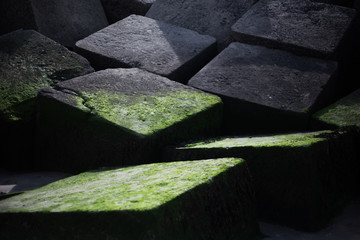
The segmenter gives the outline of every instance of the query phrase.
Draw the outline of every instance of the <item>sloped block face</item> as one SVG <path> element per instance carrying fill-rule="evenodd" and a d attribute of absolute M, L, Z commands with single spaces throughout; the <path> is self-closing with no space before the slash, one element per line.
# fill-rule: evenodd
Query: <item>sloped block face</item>
<path fill-rule="evenodd" d="M 185 82 L 211 59 L 216 54 L 215 39 L 209 36 L 201 35 L 193 31 L 175 26 L 148 18 L 136 15 L 132 15 L 124 19 L 83 39 L 76 44 L 78 52 L 90 60 L 94 67 L 100 69 L 122 67 L 134 67 L 143 69 L 180 82 Z"/>
<path fill-rule="evenodd" d="M 135 164 L 139 161 L 145 161 L 144 156 L 149 160 L 152 154 L 156 154 L 157 148 L 161 146 L 189 138 L 195 138 L 205 135 L 212 135 L 216 133 L 220 126 L 222 111 L 222 103 L 220 98 L 139 69 L 108 69 L 57 84 L 55 90 L 43 89 L 39 96 L 39 124 L 41 134 L 40 141 L 47 145 L 40 149 L 51 149 L 55 151 L 60 148 L 63 153 L 62 159 L 67 162 L 60 165 L 75 170 L 87 169 L 107 165 Z M 58 158 L 51 155 L 51 159 Z M 51 140 L 47 139 L 56 136 Z"/>
<path fill-rule="evenodd" d="M 259 216 L 264 219 L 277 222 L 300 230 L 315 231 L 323 227 L 342 206 L 345 201 L 358 192 L 355 182 L 359 180 L 358 173 L 359 167 L 356 149 L 358 141 L 352 132 L 348 131 L 319 131 L 321 132 L 302 133 L 282 135 L 242 137 L 235 138 L 213 139 L 206 142 L 194 142 L 190 144 L 180 146 L 175 149 L 170 149 L 165 153 L 166 159 L 181 161 L 183 159 L 199 159 L 211 157 L 241 156 L 246 160 L 254 182 L 254 186 L 257 198 Z"/>
<path fill-rule="evenodd" d="M 344 127 L 355 126 L 360 127 L 360 88 L 352 93 L 329 106 L 319 111 L 313 115 L 313 118 L 318 121 L 324 125 L 329 125 L 335 127 Z"/>
<path fill-rule="evenodd" d="M 12 154 L 3 153 L 9 157 L 9 163 L 13 162 L 15 164 L 19 149 L 23 148 L 24 158 L 29 159 L 31 148 L 33 131 L 35 118 L 35 102 L 38 90 L 44 87 L 50 87 L 58 82 L 92 72 L 94 72 L 87 60 L 80 56 L 69 51 L 64 47 L 42 35 L 32 30 L 19 30 L 0 37 L 0 111 L 0 123 L 2 136 L 1 145 L 2 151 L 8 151 Z"/>
<path fill-rule="evenodd" d="M 216 38 L 218 42 L 219 51 L 223 49 L 231 42 L 230 38 L 231 26 L 257 1 L 251 0 L 234 0 L 236 1 L 218 0 L 211 1 L 203 0 L 192 0 L 194 1 L 182 0 L 175 1 L 169 0 L 157 0 L 152 6 L 145 16 L 155 19 L 164 21 L 176 25 L 196 31 L 200 33 L 212 36 Z"/>
<path fill-rule="evenodd" d="M 25 236 L 29 239 L 45 238 L 62 239 L 66 236 L 69 240 L 78 238 L 97 239 L 105 237 L 116 239 L 197 239 L 202 238 L 230 239 L 230 235 L 249 240 L 258 231 L 251 178 L 243 160 L 230 158 L 180 162 L 151 164 L 115 169 L 101 169 L 80 174 L 48 185 L 39 189 L 0 201 L 0 218 L 2 222 L 0 235 L 2 239 L 20 239 Z"/>
<path fill-rule="evenodd" d="M 278 48 L 294 52 L 299 54 L 324 58 L 336 57 L 338 47 L 351 23 L 355 17 L 356 10 L 339 6 L 313 2 L 308 0 L 299 2 L 295 0 L 262 0 L 257 3 L 232 26 L 232 36 L 238 41 L 245 43 L 256 44 L 274 48 Z"/>
<path fill-rule="evenodd" d="M 189 85 L 221 96 L 224 100 L 225 114 L 225 126 L 232 132 L 260 131 L 264 132 L 288 129 L 306 128 L 307 122 L 307 113 L 311 112 L 328 102 L 335 90 L 336 80 L 334 76 L 337 66 L 335 62 L 297 56 L 283 51 L 237 43 L 233 43 L 200 71 L 189 81 Z"/>

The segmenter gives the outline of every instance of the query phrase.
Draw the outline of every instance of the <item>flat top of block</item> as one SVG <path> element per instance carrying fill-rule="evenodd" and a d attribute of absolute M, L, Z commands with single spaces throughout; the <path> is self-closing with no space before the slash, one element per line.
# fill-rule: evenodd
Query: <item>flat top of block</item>
<path fill-rule="evenodd" d="M 95 171 L 87 172 L 55 182 L 44 187 L 16 196 L 0 201 L 0 212 L 64 212 L 87 211 L 143 210 L 149 210 L 160 206 L 168 202 L 186 192 L 200 185 L 212 181 L 212 178 L 232 167 L 243 163 L 243 159 L 225 158 L 219 159 L 162 163 L 149 164 L 108 170 L 102 169 Z"/>
<path fill-rule="evenodd" d="M 360 127 L 360 88 L 352 93 L 329 106 L 325 108 L 314 114 L 315 118 L 326 123 L 335 125 L 339 127 L 352 126 L 352 125 Z"/>
<path fill-rule="evenodd" d="M 193 88 L 170 80 L 164 77 L 159 76 L 140 69 L 107 69 L 59 83 L 55 88 L 60 91 L 44 92 L 41 94 L 51 94 L 52 97 L 85 111 L 90 112 L 118 126 L 129 130 L 141 135 L 151 135 L 184 120 L 188 119 L 221 103 L 221 99 L 216 96 L 202 92 Z"/>
<path fill-rule="evenodd" d="M 232 43 L 199 72 L 189 81 L 189 85 L 209 92 L 242 100 L 278 109 L 299 112 L 307 111 L 313 105 L 336 70 L 338 65 L 335 62 L 312 58 L 297 56 L 287 52 L 279 50 L 269 49 L 264 47 L 248 45 L 239 43 Z"/>
<path fill-rule="evenodd" d="M 58 82 L 88 73 L 93 71 L 87 60 L 76 54 L 71 52 L 59 44 L 32 30 L 19 30 L 0 37 L 0 111 L 5 119 L 12 120 L 16 120 L 26 118 L 26 103 L 30 100 L 35 98 L 39 89 L 43 87 L 49 87 Z"/>
<path fill-rule="evenodd" d="M 300 1 L 294 0 L 260 0 L 232 26 L 232 31 L 236 34 L 247 35 L 259 38 L 272 40 L 278 42 L 278 44 L 288 44 L 298 46 L 327 54 L 333 54 L 338 46 L 340 41 L 356 14 L 355 9 L 321 3 L 313 2 L 309 0 Z"/>
<path fill-rule="evenodd" d="M 321 135 L 323 134 L 330 133 L 330 131 L 320 131 L 318 132 L 297 133 L 291 134 L 287 134 L 267 136 L 237 137 L 226 138 L 220 139 L 214 139 L 204 142 L 197 142 L 188 144 L 177 149 L 185 149 L 208 148 L 228 148 L 251 147 L 305 147 L 324 140 L 326 139 Z"/>
<path fill-rule="evenodd" d="M 167 0 L 156 0 L 145 16 L 152 18 L 165 21 L 173 24 L 197 31 L 197 32 L 210 35 L 216 38 L 220 44 L 225 46 L 226 42 L 230 36 L 231 26 L 254 4 L 255 0 L 234 0 L 230 1 L 226 0 L 195 0 L 189 1 L 183 0 L 179 1 Z"/>
<path fill-rule="evenodd" d="M 136 15 L 132 15 L 111 25 L 77 42 L 76 46 L 81 49 L 109 58 L 114 59 L 120 63 L 127 66 L 140 68 L 164 76 L 168 76 L 177 69 L 217 41 L 214 38 L 206 35 L 201 35 L 197 32 L 141 16 Z"/>

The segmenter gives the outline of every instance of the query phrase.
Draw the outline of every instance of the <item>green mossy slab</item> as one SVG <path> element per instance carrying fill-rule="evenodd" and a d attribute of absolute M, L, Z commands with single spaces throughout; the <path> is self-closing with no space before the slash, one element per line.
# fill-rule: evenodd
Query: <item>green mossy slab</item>
<path fill-rule="evenodd" d="M 138 69 L 108 69 L 57 84 L 54 89 L 42 89 L 39 94 L 39 149 L 46 149 L 49 155 L 45 159 L 52 158 L 52 167 L 70 171 L 78 171 L 106 166 L 132 165 L 147 162 L 156 161 L 160 148 L 168 144 L 207 135 L 213 135 L 218 132 L 221 124 L 222 108 L 222 103 L 220 98 L 214 95 L 208 94 L 157 75 Z M 52 152 L 57 152 L 56 157 Z M 46 152 L 42 151 L 44 157 Z"/>
<path fill-rule="evenodd" d="M 52 40 L 33 30 L 18 30 L 13 32 L 0 36 L 0 119 L 1 145 L 0 150 L 4 156 L 8 156 L 2 167 L 11 167 L 19 170 L 27 165 L 31 165 L 28 160 L 32 158 L 32 156 L 35 115 L 35 104 L 38 91 L 44 87 L 51 87 L 58 82 L 89 73 L 94 71 L 86 59 L 74 53 Z"/>
<path fill-rule="evenodd" d="M 312 116 L 316 121 L 325 125 L 332 126 L 337 128 L 340 127 L 355 126 L 360 127 L 360 88 L 352 93 L 329 106 L 319 111 Z"/>
<path fill-rule="evenodd" d="M 256 218 L 254 194 L 251 179 L 246 164 L 242 159 L 228 158 L 218 159 L 148 164 L 131 167 L 108 169 L 100 169 L 70 177 L 29 192 L 0 201 L 0 235 L 1 239 L 72 239 L 236 239 L 248 239 L 258 233 L 258 226 Z"/>
<path fill-rule="evenodd" d="M 359 142 L 355 133 L 351 129 L 338 131 L 325 131 L 266 136 L 235 137 L 191 143 L 167 150 L 164 154 L 164 159 L 178 160 L 187 159 L 197 159 L 227 157 L 240 157 L 246 160 L 254 180 L 254 184 L 257 197 L 259 214 L 262 218 L 290 226 L 297 229 L 311 231 L 318 230 L 326 224 L 332 216 L 355 192 L 354 182 L 358 182 L 359 163 L 356 151 Z"/>

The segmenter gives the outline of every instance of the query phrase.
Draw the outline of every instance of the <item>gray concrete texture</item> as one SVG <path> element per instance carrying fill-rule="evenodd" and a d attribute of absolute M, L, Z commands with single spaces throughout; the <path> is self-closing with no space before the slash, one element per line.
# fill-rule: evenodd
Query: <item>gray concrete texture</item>
<path fill-rule="evenodd" d="M 146 15 L 148 17 L 163 21 L 186 28 L 191 29 L 200 33 L 212 36 L 216 38 L 218 42 L 219 50 L 224 49 L 231 41 L 230 37 L 231 27 L 256 1 L 254 0 L 232 0 L 234 1 L 222 0 L 157 0 L 148 11 Z"/>
<path fill-rule="evenodd" d="M 181 82 L 185 82 L 215 56 L 216 52 L 216 40 L 212 37 L 200 34 L 194 31 L 149 18 L 137 15 L 132 15 L 81 40 L 76 43 L 76 51 L 90 60 L 93 66 L 98 69 L 123 67 L 127 68 L 132 67 L 140 68 L 159 75 Z"/>
<path fill-rule="evenodd" d="M 54 0 L 2 0 L 0 4 L 0 14 L 3 10 L 5 17 L 0 23 L 0 28 L 3 29 L 2 33 L 10 32 L 19 28 L 30 29 L 34 29 L 48 37 L 68 47 L 73 47 L 76 41 L 81 39 L 102 28 L 107 27 L 108 23 L 102 6 L 100 0 L 64 0 L 60 1 Z"/>
<path fill-rule="evenodd" d="M 300 1 L 292 0 L 260 0 L 235 23 L 232 27 L 232 35 L 235 40 L 240 42 L 261 45 L 274 48 L 278 48 L 294 52 L 293 53 L 325 58 L 335 58 L 340 44 L 355 17 L 356 13 L 354 9 L 339 6 L 313 2 L 309 0 Z"/>

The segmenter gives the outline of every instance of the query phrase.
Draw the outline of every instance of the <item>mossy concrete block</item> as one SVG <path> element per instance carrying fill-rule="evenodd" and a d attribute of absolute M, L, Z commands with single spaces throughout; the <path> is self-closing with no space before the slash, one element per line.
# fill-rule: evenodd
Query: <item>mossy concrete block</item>
<path fill-rule="evenodd" d="M 160 163 L 113 169 L 100 169 L 64 179 L 35 190 L 0 201 L 0 235 L 1 239 L 68 239 L 172 239 L 253 239 L 254 235 L 258 233 L 258 225 L 256 217 L 255 202 L 251 179 L 245 162 L 241 159 L 228 158 L 230 159 L 212 159 L 208 160 Z"/>
<path fill-rule="evenodd" d="M 101 166 L 131 164 L 147 161 L 155 161 L 158 148 L 164 145 L 191 138 L 199 138 L 200 136 L 217 134 L 221 125 L 222 103 L 219 97 L 192 88 L 140 69 L 108 69 L 60 83 L 55 86 L 55 90 L 49 89 L 42 89 L 39 93 L 39 111 L 38 118 L 40 147 L 43 156 L 48 152 L 52 162 L 44 164 L 60 170 L 80 171 Z"/>
<path fill-rule="evenodd" d="M 354 132 L 347 130 L 343 130 L 335 132 L 326 131 L 278 135 L 243 137 L 236 137 L 220 139 L 214 139 L 203 142 L 195 142 L 168 149 L 164 154 L 164 159 L 180 161 L 184 159 L 196 159 L 224 157 L 241 157 L 246 160 L 253 178 L 257 199 L 259 215 L 262 219 L 280 223 L 300 230 L 315 231 L 323 227 L 352 196 L 358 194 L 359 170 L 359 165 L 357 149 L 359 142 Z"/>
<path fill-rule="evenodd" d="M 295 0 L 260 0 L 232 26 L 232 35 L 235 40 L 240 42 L 267 46 L 273 48 L 278 48 L 291 51 L 297 54 L 326 58 L 335 58 L 341 41 L 356 15 L 356 11 L 354 9 L 322 3 L 318 3 L 306 0 L 300 2 Z"/>
<path fill-rule="evenodd" d="M 51 87 L 58 82 L 89 73 L 94 71 L 87 60 L 80 56 L 68 50 L 59 44 L 37 32 L 32 30 L 19 30 L 0 36 L 0 120 L 2 139 L 3 144 L 1 146 L 2 151 L 9 150 L 11 154 L 3 154 L 8 157 L 8 163 L 15 163 L 15 156 L 18 156 L 19 148 L 27 146 L 22 152 L 27 161 L 30 155 L 31 147 L 29 146 L 34 141 L 31 140 L 35 117 L 35 103 L 38 90 L 44 87 Z"/>
<path fill-rule="evenodd" d="M 132 15 L 106 28 L 99 31 L 76 43 L 77 51 L 88 59 L 96 69 L 116 68 L 121 67 L 126 68 L 137 67 L 180 82 L 185 82 L 199 70 L 216 55 L 216 50 L 215 39 L 209 36 L 199 34 L 193 31 L 141 16 L 137 15 Z"/>
<path fill-rule="evenodd" d="M 160 20 L 189 29 L 191 29 L 200 33 L 212 36 L 216 38 L 218 42 L 218 49 L 221 50 L 225 48 L 231 41 L 230 35 L 231 33 L 231 27 L 257 0 L 235 0 L 231 1 L 225 0 L 215 0 L 211 1 L 205 0 L 179 0 L 175 1 L 169 0 L 157 0 L 152 6 L 147 13 L 146 16 L 154 19 Z"/>
<path fill-rule="evenodd" d="M 103 7 L 108 19 L 109 23 L 114 23 L 129 16 L 133 14 L 140 15 L 144 16 L 156 0 L 101 0 Z"/>
<path fill-rule="evenodd" d="M 328 127 L 333 127 L 335 128 L 351 126 L 356 126 L 360 128 L 360 88 L 352 93 L 336 102 L 325 108 L 315 113 L 313 116 L 316 122 L 315 125 L 325 125 Z"/>
<path fill-rule="evenodd" d="M 38 31 L 48 37 L 68 47 L 73 47 L 76 41 L 81 39 L 98 30 L 108 25 L 108 23 L 102 6 L 100 0 L 76 0 L 78 1 L 66 0 L 59 1 L 55 0 L 2 0 L 0 4 L 0 11 L 5 11 L 6 13 L 2 19 L 0 29 L 6 29 L 6 32 L 17 30 L 19 28 L 33 29 Z"/>
<path fill-rule="evenodd" d="M 335 76 L 337 66 L 336 62 L 298 56 L 284 51 L 238 43 L 232 43 L 201 70 L 189 81 L 189 85 L 222 97 L 224 102 L 225 126 L 231 134 L 257 131 L 262 132 L 295 129 L 306 129 L 308 122 L 308 114 L 325 105 L 333 98 L 337 83 Z"/>

